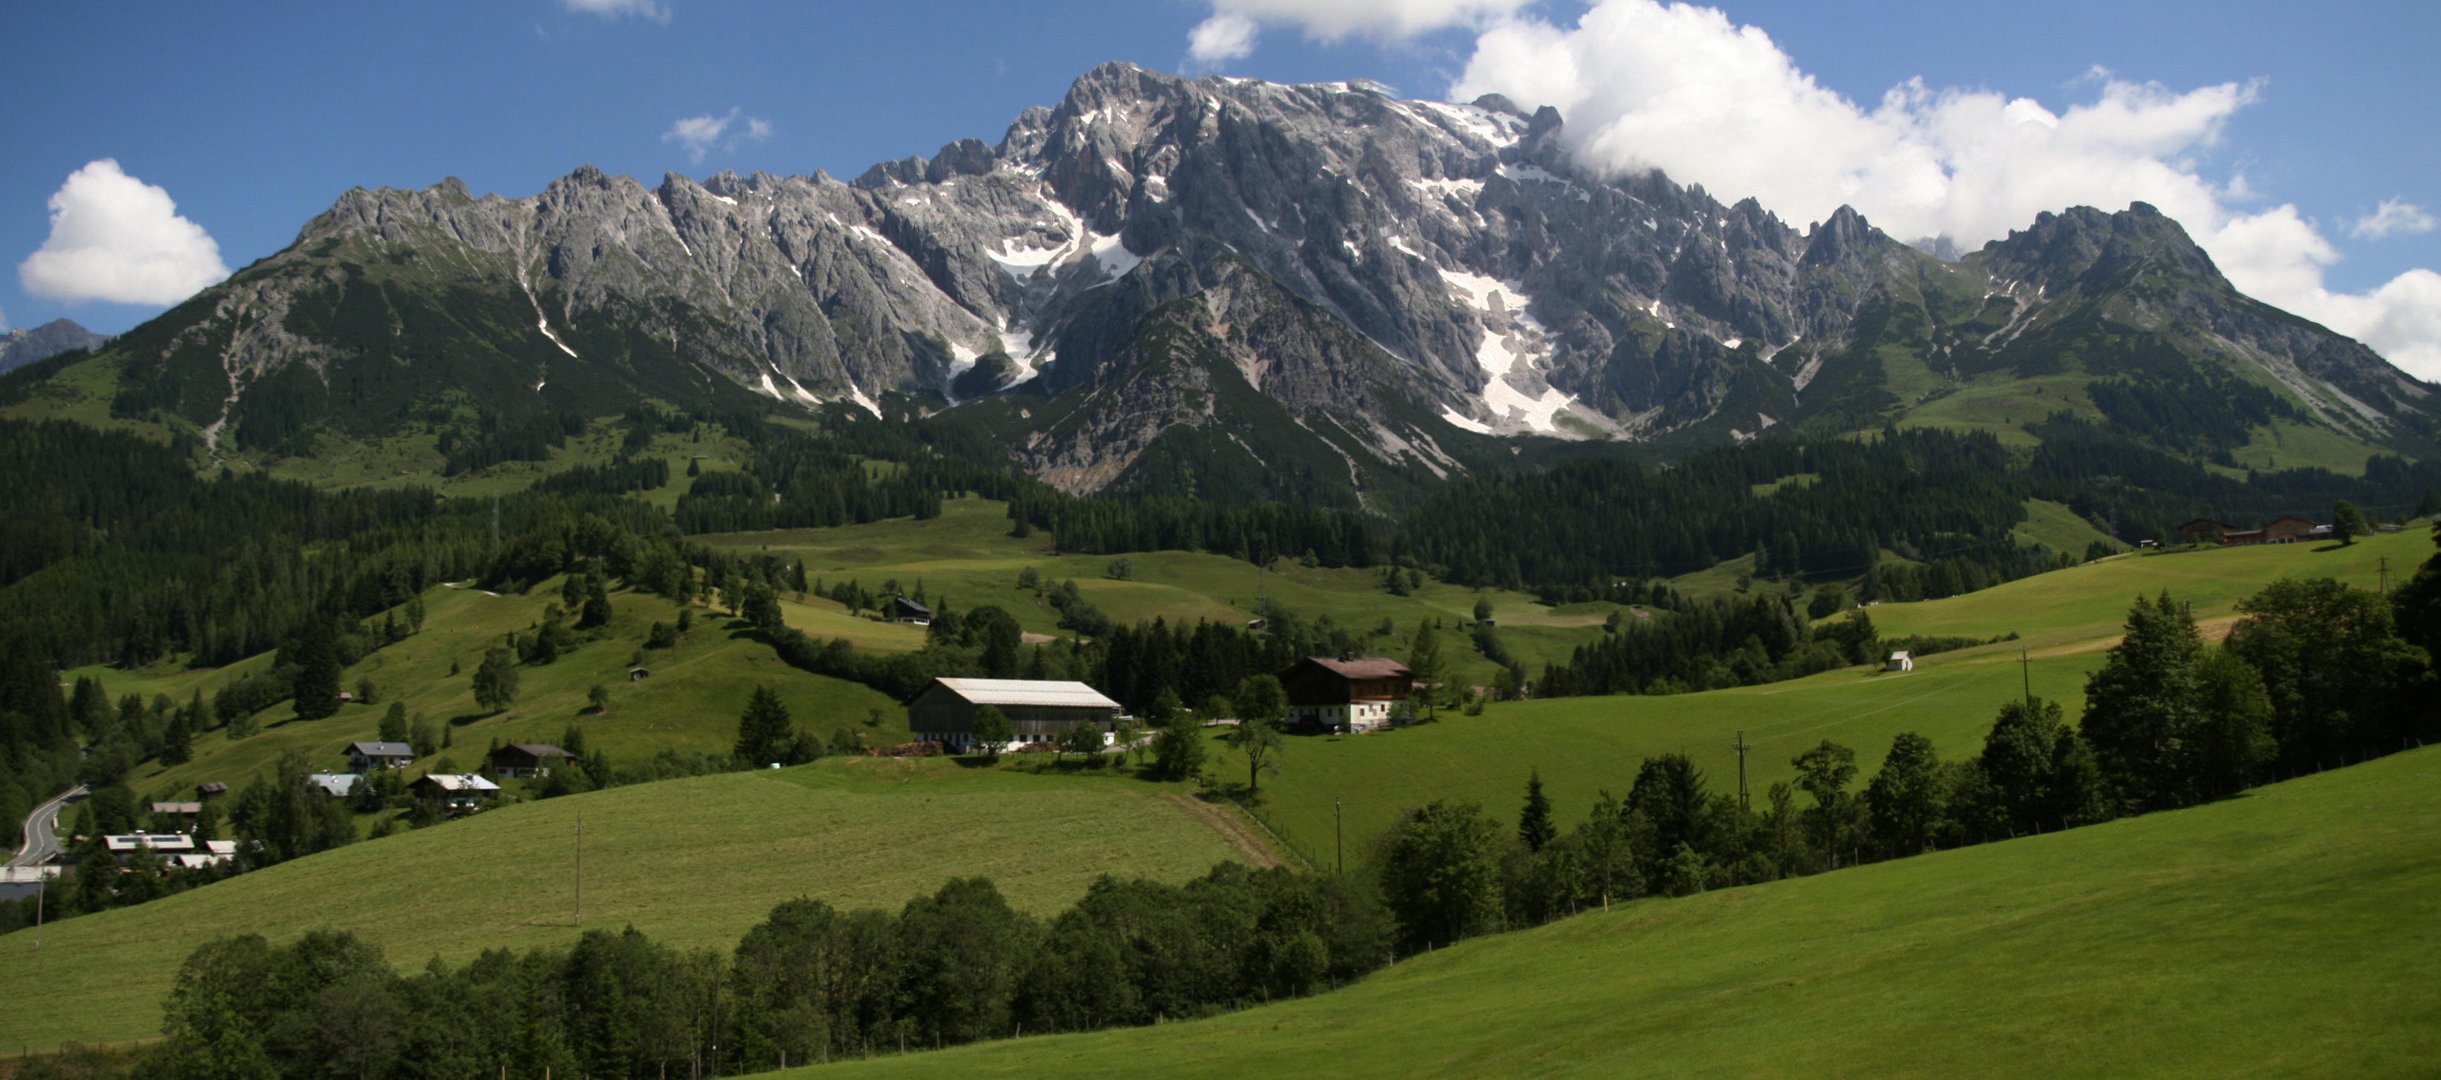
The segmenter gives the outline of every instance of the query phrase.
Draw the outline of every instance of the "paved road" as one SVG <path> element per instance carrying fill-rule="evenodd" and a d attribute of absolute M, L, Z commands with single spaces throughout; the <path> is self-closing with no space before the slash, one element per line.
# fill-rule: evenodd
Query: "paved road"
<path fill-rule="evenodd" d="M 59 850 L 55 827 L 57 818 L 69 804 L 86 796 L 88 789 L 82 784 L 36 808 L 24 823 L 22 846 L 7 865 L 12 867 L 42 865 L 55 856 Z"/>

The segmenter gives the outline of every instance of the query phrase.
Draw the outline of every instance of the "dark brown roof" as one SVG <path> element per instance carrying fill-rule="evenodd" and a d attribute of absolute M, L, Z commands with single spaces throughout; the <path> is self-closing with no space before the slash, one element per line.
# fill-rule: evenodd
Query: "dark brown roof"
<path fill-rule="evenodd" d="M 1308 657 L 1309 661 L 1347 679 L 1354 680 L 1387 679 L 1413 677 L 1413 672 L 1404 665 L 1387 658 L 1373 657 L 1344 660 L 1326 657 Z"/>
<path fill-rule="evenodd" d="M 565 758 L 571 756 L 568 751 L 551 744 L 510 744 L 503 749 L 514 749 L 536 758 L 552 756 Z"/>

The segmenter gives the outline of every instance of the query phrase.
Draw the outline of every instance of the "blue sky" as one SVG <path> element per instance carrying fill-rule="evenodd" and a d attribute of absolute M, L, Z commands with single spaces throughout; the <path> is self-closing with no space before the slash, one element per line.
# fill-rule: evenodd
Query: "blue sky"
<path fill-rule="evenodd" d="M 1119 58 L 1163 70 L 1195 69 L 1287 81 L 1375 78 L 1413 97 L 1446 97 L 1452 88 L 1542 86 L 1548 58 L 1573 56 L 1571 131 L 1590 134 L 1606 117 L 1621 133 L 1607 151 L 1613 168 L 1660 164 L 1681 179 L 1749 178 L 1769 206 L 1803 227 L 1813 173 L 1767 165 L 1760 173 L 1735 147 L 1662 151 L 1636 145 L 1636 132 L 1708 129 L 1701 111 L 1781 78 L 1802 131 L 1853 125 L 1860 139 L 1889 138 L 1954 172 L 2017 175 L 2034 169 L 2016 157 L 1977 165 L 1945 133 L 1994 103 L 2029 98 L 2055 120 L 2074 108 L 2109 103 L 2178 129 L 2131 154 L 2187 182 L 2164 208 L 2215 218 L 2208 228 L 2189 222 L 2241 284 L 2367 339 L 2404 365 L 2428 346 L 2441 367 L 2441 291 L 2425 293 L 2418 268 L 2441 267 L 2441 142 L 2427 137 L 2441 69 L 2426 55 L 2441 36 L 2441 4 L 2119 3 L 2010 6 L 1863 0 L 1844 4 L 1732 1 L 1717 13 L 1656 8 L 1649 0 L 1063 0 L 1056 3 L 785 4 L 568 0 L 396 5 L 13 4 L 0 13 L 0 319 L 26 327 L 64 315 L 106 332 L 123 330 L 161 310 L 196 267 L 150 279 L 113 268 L 108 247 L 139 244 L 175 215 L 192 225 L 162 241 L 193 262 L 204 234 L 233 270 L 288 243 L 299 226 L 351 186 L 426 186 L 454 174 L 479 192 L 528 195 L 583 162 L 649 179 L 731 170 L 850 175 L 968 134 L 995 141 L 1015 113 L 1030 104 L 1055 102 L 1093 64 Z M 2078 171 L 1975 213 L 1951 196 L 1921 204 L 1892 203 L 1872 170 L 1831 168 L 1853 142 L 1778 150 L 1780 158 L 1827 162 L 1821 175 L 1860 183 L 1867 214 L 1925 230 L 1992 231 L 2052 194 L 2088 191 Z M 1625 42 L 1685 63 L 1705 92 L 1665 107 L 1617 88 L 1670 65 L 1600 70 Z M 2079 160 L 2116 178 L 2088 194 L 2058 200 L 2123 203 L 2131 181 L 2118 160 Z M 2017 154 L 2121 153 L 2125 129 Z M 1919 78 L 1927 99 L 1958 100 L 1890 114 L 1879 106 L 1892 88 Z M 1190 56 L 1189 35 L 1200 25 L 1238 32 Z M 54 237 L 54 197 L 77 216 Z M 1808 85 L 1833 99 L 1830 115 L 1808 97 Z M 1486 43 L 1514 46 L 1504 67 Z M 689 117 L 705 141 L 676 136 Z"/>

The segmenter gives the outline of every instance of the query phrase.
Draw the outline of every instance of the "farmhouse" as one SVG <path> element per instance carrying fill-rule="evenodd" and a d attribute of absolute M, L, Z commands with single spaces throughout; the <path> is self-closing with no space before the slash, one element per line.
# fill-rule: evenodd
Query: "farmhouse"
<path fill-rule="evenodd" d="M 933 611 L 928 606 L 905 597 L 894 597 L 891 602 L 889 614 L 890 621 L 928 627 L 933 617 Z"/>
<path fill-rule="evenodd" d="M 151 814 L 164 819 L 184 819 L 189 823 L 201 814 L 203 804 L 199 801 L 181 801 L 163 802 L 157 801 L 150 804 Z"/>
<path fill-rule="evenodd" d="M 1122 710 L 1119 704 L 1082 682 L 965 678 L 938 678 L 908 704 L 909 723 L 916 740 L 941 744 L 956 753 L 977 749 L 974 730 L 977 711 L 987 705 L 995 708 L 1008 720 L 1013 745 L 1058 740 L 1080 725 L 1093 725 L 1106 732 Z"/>
<path fill-rule="evenodd" d="M 498 785 L 481 776 L 469 774 L 429 774 L 410 785 L 410 790 L 418 800 L 437 800 L 449 814 L 455 815 L 470 812 L 489 802 L 499 791 Z"/>
<path fill-rule="evenodd" d="M 2210 519 L 2199 518 L 2187 522 L 2179 526 L 2179 531 L 2188 542 L 2197 544 L 2210 543 L 2218 544 L 2226 542 L 2226 535 L 2236 530 L 2229 524 Z"/>
<path fill-rule="evenodd" d="M 2317 527 L 2312 521 L 2293 516 L 2282 516 L 2267 522 L 2263 528 L 2264 542 L 2273 543 L 2290 543 L 2313 536 Z"/>
<path fill-rule="evenodd" d="M 103 839 L 107 852 L 123 866 L 140 851 L 149 850 L 168 858 L 194 853 L 198 847 L 192 837 L 179 833 L 149 834 L 138 833 L 125 835 L 105 835 Z"/>
<path fill-rule="evenodd" d="M 361 778 L 358 774 L 344 773 L 318 773 L 307 776 L 307 785 L 325 796 L 332 798 L 345 798 L 350 795 L 356 782 Z"/>
<path fill-rule="evenodd" d="M 396 742 L 361 741 L 351 743 L 346 751 L 352 772 L 361 774 L 376 769 L 402 768 L 411 763 L 417 755 L 408 744 Z"/>
<path fill-rule="evenodd" d="M 547 777 L 553 767 L 563 764 L 573 756 L 566 750 L 550 744 L 512 744 L 496 748 L 488 755 L 492 772 L 503 778 Z"/>
<path fill-rule="evenodd" d="M 1389 724 L 1399 704 L 1414 691 L 1414 672 L 1396 661 L 1378 657 L 1342 659 L 1309 657 L 1279 675 L 1290 705 L 1287 722 L 1291 728 L 1336 732 L 1366 732 Z"/>
<path fill-rule="evenodd" d="M 227 795 L 227 784 L 223 782 L 213 781 L 198 784 L 196 790 L 199 801 L 211 801 Z"/>
<path fill-rule="evenodd" d="M 1909 651 L 1902 650 L 1892 652 L 1887 659 L 1885 670 L 1892 672 L 1911 672 L 1913 668 L 1913 661 Z"/>

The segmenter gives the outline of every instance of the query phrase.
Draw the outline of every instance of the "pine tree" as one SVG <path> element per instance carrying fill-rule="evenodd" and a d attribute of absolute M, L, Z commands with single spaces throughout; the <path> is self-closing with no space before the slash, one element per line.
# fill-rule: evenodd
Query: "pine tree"
<path fill-rule="evenodd" d="M 2177 760 L 2181 741 L 2198 728 L 2200 703 L 2197 668 L 2204 648 L 2191 616 L 2164 592 L 2155 600 L 2138 599 L 2126 622 L 2124 638 L 2087 682 L 2082 734 L 2091 746 L 2114 799 L 2127 809 L 2138 812 L 2183 805 L 2185 785 Z"/>
<path fill-rule="evenodd" d="M 300 652 L 301 670 L 294 683 L 295 715 L 300 719 L 321 719 L 337 713 L 342 675 L 336 644 L 328 621 L 316 617 L 306 632 Z"/>
<path fill-rule="evenodd" d="M 1529 851 L 1539 853 L 1556 835 L 1556 828 L 1552 820 L 1550 804 L 1539 776 L 1539 768 L 1531 771 L 1518 826 L 1519 839 Z"/>
<path fill-rule="evenodd" d="M 778 762 L 787 753 L 793 734 L 790 713 L 777 694 L 766 686 L 757 686 L 740 716 L 737 740 L 734 751 L 736 757 L 749 765 Z"/>

